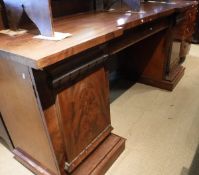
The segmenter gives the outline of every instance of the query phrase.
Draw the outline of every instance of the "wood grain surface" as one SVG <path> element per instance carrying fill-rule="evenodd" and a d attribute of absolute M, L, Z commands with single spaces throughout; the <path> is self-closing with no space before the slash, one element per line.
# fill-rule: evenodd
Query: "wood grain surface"
<path fill-rule="evenodd" d="M 76 83 L 69 86 L 65 86 L 60 90 L 50 88 L 49 82 L 53 81 L 46 76 L 57 73 L 57 71 L 50 70 L 47 75 L 44 71 L 33 71 L 33 75 L 35 79 L 35 84 L 44 114 L 45 120 L 52 143 L 58 164 L 60 168 L 60 171 L 66 170 L 69 172 L 73 171 L 109 134 L 112 130 L 110 119 L 109 94 L 109 90 L 108 77 L 105 69 L 102 67 L 87 75 Z"/>
<path fill-rule="evenodd" d="M 66 142 L 65 143 L 66 148 L 68 155 L 68 162 L 70 162 L 76 158 L 85 148 L 87 146 L 110 125 L 109 99 L 108 78 L 103 68 L 102 68 L 71 87 L 66 89 L 58 94 L 56 103 L 57 107 L 60 111 L 60 115 L 63 127 Z"/>
<path fill-rule="evenodd" d="M 170 15 L 179 10 L 181 10 L 192 5 L 197 3 L 191 1 L 188 6 L 186 3 L 179 2 L 175 5 L 165 5 L 158 3 L 142 3 L 141 9 L 147 13 L 134 13 L 131 15 L 126 15 L 125 13 L 117 12 L 113 12 L 89 13 L 63 17 L 54 20 L 54 27 L 55 31 L 60 32 L 68 32 L 72 34 L 72 37 L 65 39 L 61 41 L 45 41 L 31 38 L 34 36 L 31 32 L 22 36 L 18 37 L 11 37 L 0 34 L 0 38 L 2 42 L 0 44 L 0 57 L 11 59 L 37 69 L 41 69 L 45 67 L 53 64 L 64 59 L 93 47 L 99 45 L 117 37 L 122 35 L 126 29 L 133 28 L 144 23 L 155 20 L 155 19 Z M 122 24 L 118 24 L 118 19 L 120 23 L 122 19 L 124 23 Z"/>

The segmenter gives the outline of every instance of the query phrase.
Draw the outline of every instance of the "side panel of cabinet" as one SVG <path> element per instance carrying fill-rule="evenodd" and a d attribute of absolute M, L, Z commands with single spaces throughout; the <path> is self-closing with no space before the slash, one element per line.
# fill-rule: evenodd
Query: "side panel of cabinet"
<path fill-rule="evenodd" d="M 31 162 L 34 158 L 39 163 L 38 168 L 39 170 L 39 164 L 55 174 L 59 174 L 55 163 L 53 154 L 50 147 L 50 144 L 38 105 L 36 100 L 28 67 L 12 61 L 1 58 L 0 59 L 0 109 L 3 119 L 6 125 L 15 148 L 14 152 L 21 150 L 28 155 L 25 159 Z M 25 155 L 20 154 L 22 159 L 23 159 Z"/>

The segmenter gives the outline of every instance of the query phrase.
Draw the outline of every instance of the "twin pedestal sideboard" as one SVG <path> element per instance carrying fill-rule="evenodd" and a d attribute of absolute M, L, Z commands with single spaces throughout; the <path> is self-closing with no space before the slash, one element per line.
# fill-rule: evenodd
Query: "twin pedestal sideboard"
<path fill-rule="evenodd" d="M 111 124 L 109 94 L 109 63 L 115 59 L 121 60 L 120 69 L 131 79 L 136 77 L 138 81 L 172 91 L 184 73 L 184 69 L 181 65 L 186 56 L 192 36 L 197 7 L 197 3 L 193 2 L 180 1 L 175 4 L 167 4 L 148 2 L 142 4 L 141 9 L 146 13 L 108 12 L 86 13 L 58 18 L 54 23 L 56 31 L 69 32 L 72 36 L 61 41 L 48 41 L 33 39 L 34 34 L 30 32 L 20 36 L 12 37 L 0 34 L 0 106 L 3 124 L 10 138 L 12 149 L 16 159 L 36 174 L 41 175 L 100 175 L 104 174 L 125 148 L 125 139 L 112 133 L 113 128 Z M 118 20 L 124 22 L 118 25 Z"/>

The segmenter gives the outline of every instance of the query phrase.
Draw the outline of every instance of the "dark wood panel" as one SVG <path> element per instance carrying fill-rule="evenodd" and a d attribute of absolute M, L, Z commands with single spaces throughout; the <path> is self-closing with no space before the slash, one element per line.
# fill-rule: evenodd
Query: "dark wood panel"
<path fill-rule="evenodd" d="M 4 29 L 3 18 L 3 11 L 2 6 L 0 1 L 0 30 Z"/>
<path fill-rule="evenodd" d="M 110 122 L 109 93 L 108 77 L 106 71 L 102 68 L 91 72 L 80 79 L 77 77 L 78 81 L 76 81 L 72 84 L 62 83 L 63 88 L 53 89 L 52 84 L 53 78 L 58 77 L 54 74 L 60 74 L 60 70 L 63 74 L 63 70 L 67 71 L 70 66 L 67 64 L 61 64 L 54 66 L 46 71 L 33 71 L 33 76 L 35 80 L 35 86 L 38 92 L 38 96 L 45 116 L 45 120 L 55 153 L 57 161 L 61 170 L 66 170 L 70 172 L 76 168 L 110 133 L 112 129 Z M 74 65 L 74 62 L 70 63 Z"/>
<path fill-rule="evenodd" d="M 59 110 L 60 119 L 63 130 L 65 141 L 65 147 L 67 155 L 67 161 L 70 165 L 73 162 L 75 167 L 75 160 L 78 159 L 82 160 L 87 156 L 86 152 L 90 152 L 100 143 L 96 144 L 94 142 L 99 142 L 98 139 L 102 141 L 107 135 L 111 130 L 110 120 L 109 101 L 109 93 L 108 78 L 104 69 L 101 68 L 87 77 L 78 82 L 74 85 L 58 93 L 56 101 L 56 105 Z"/>
<path fill-rule="evenodd" d="M 171 53 L 168 60 L 167 69 L 167 73 L 166 80 L 171 81 L 173 81 L 177 75 L 181 72 L 181 63 L 185 61 L 185 59 L 189 52 L 191 44 L 192 37 L 194 30 L 194 26 L 196 18 L 196 10 L 197 10 L 196 6 L 191 6 L 184 11 L 179 13 L 176 17 L 176 21 L 172 27 L 170 32 L 171 44 Z"/>
<path fill-rule="evenodd" d="M 190 42 L 193 34 L 194 30 L 195 23 L 197 10 L 195 6 L 190 6 L 187 10 L 179 15 L 182 18 L 173 29 L 173 31 L 175 34 L 175 39 L 178 40 L 186 40 Z"/>
<path fill-rule="evenodd" d="M 15 62 L 9 61 L 3 58 L 0 58 L 0 99 L 0 109 L 1 113 L 10 135 L 13 142 L 15 148 L 19 148 L 30 155 L 44 166 L 46 167 L 56 174 L 58 174 L 58 170 L 55 162 L 53 153 L 51 149 L 51 144 L 48 137 L 45 126 L 43 122 L 42 116 L 39 110 L 37 102 L 35 99 L 35 95 L 28 67 L 22 65 Z"/>

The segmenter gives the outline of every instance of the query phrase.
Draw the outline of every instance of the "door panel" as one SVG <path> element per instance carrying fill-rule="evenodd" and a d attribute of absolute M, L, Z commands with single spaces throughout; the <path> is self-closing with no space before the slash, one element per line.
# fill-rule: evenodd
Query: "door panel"
<path fill-rule="evenodd" d="M 91 152 L 98 144 L 97 144 L 100 140 L 102 141 L 112 129 L 110 123 L 109 93 L 108 79 L 104 68 L 101 68 L 79 81 L 75 84 L 63 90 L 56 95 L 56 107 L 59 112 L 60 123 L 62 128 L 65 142 L 65 146 L 68 162 L 70 164 L 79 159 L 86 156 L 89 148 Z"/>

